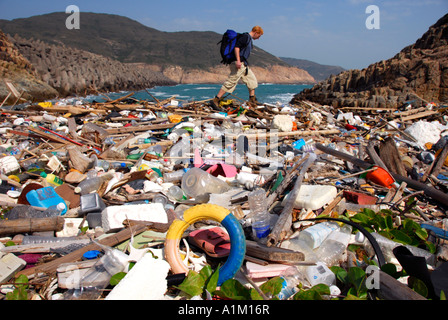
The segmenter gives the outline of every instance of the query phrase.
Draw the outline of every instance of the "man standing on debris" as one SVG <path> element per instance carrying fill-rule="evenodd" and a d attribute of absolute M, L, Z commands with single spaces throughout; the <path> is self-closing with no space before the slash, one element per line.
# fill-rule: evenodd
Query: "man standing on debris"
<path fill-rule="evenodd" d="M 255 90 L 258 86 L 258 82 L 254 73 L 248 68 L 248 59 L 251 53 L 253 46 L 253 40 L 259 39 L 264 33 L 263 29 L 259 26 L 254 26 L 251 32 L 242 34 L 237 41 L 234 49 L 236 60 L 230 64 L 230 74 L 228 78 L 224 83 L 218 94 L 216 96 L 211 102 L 212 108 L 219 110 L 219 103 L 222 97 L 226 93 L 232 93 L 235 89 L 240 79 L 242 80 L 249 90 L 249 103 L 256 106 L 260 104 L 256 99 L 255 94 Z"/>

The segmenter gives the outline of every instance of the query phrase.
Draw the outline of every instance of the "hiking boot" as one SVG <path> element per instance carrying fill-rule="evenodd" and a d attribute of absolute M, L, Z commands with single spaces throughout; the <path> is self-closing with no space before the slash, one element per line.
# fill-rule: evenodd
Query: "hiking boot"
<path fill-rule="evenodd" d="M 251 106 L 256 107 L 260 105 L 262 105 L 262 103 L 258 102 L 255 96 L 250 96 L 249 103 Z"/>
<path fill-rule="evenodd" d="M 223 110 L 222 109 L 219 105 L 221 99 L 216 96 L 215 97 L 215 98 L 211 100 L 211 105 L 212 109 L 219 111 Z"/>

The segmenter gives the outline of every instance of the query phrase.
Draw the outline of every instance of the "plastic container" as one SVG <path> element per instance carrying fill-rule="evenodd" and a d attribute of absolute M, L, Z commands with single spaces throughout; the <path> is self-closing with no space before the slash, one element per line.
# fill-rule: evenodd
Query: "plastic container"
<path fill-rule="evenodd" d="M 163 176 L 163 181 L 166 182 L 178 182 L 182 180 L 182 178 L 184 175 L 188 170 L 189 169 L 182 169 L 176 171 L 164 173 Z"/>
<path fill-rule="evenodd" d="M 372 167 L 377 169 L 376 170 L 368 172 L 366 176 L 366 178 L 377 184 L 388 188 L 392 188 L 395 182 L 394 178 L 384 169 L 380 167 L 376 166 Z"/>
<path fill-rule="evenodd" d="M 98 193 L 94 192 L 94 193 L 85 194 L 80 197 L 80 212 L 84 214 L 94 212 L 100 212 L 106 208 L 106 206 L 101 198 Z"/>
<path fill-rule="evenodd" d="M 294 295 L 298 290 L 298 285 L 304 282 L 305 276 L 295 267 L 290 267 L 283 272 L 280 276 L 283 279 L 282 288 L 277 297 L 281 300 L 286 300 Z"/>
<path fill-rule="evenodd" d="M 317 223 L 299 232 L 298 240 L 304 242 L 307 246 L 313 250 L 320 246 L 322 243 L 332 231 L 339 229 L 338 224 L 331 222 L 323 222 L 321 223 Z"/>
<path fill-rule="evenodd" d="M 129 256 L 119 250 L 108 247 L 97 243 L 100 247 L 104 249 L 105 253 L 93 267 L 89 269 L 85 275 L 80 279 L 79 287 L 73 291 L 71 290 L 65 293 L 64 298 L 67 300 L 73 300 L 84 299 L 93 300 L 98 298 L 101 294 L 103 289 L 107 287 L 112 276 L 119 272 L 123 272 L 128 263 Z"/>
<path fill-rule="evenodd" d="M 187 198 L 184 192 L 181 187 L 175 186 L 171 186 L 168 190 L 168 196 L 176 201 L 182 201 L 187 199 Z"/>
<path fill-rule="evenodd" d="M 181 186 L 186 195 L 193 198 L 200 195 L 207 193 L 224 193 L 230 190 L 230 186 L 226 182 L 215 177 L 210 174 L 199 168 L 192 168 L 183 176 Z"/>
<path fill-rule="evenodd" d="M 57 187 L 63 184 L 64 183 L 62 179 L 61 179 L 57 176 L 53 174 L 48 174 L 45 172 L 41 172 L 40 176 L 45 179 L 46 182 L 50 185 L 54 187 Z"/>
<path fill-rule="evenodd" d="M 151 169 L 147 169 L 145 176 L 148 180 L 155 182 L 156 182 L 159 177 L 158 173 L 152 169 L 150 168 Z"/>
<path fill-rule="evenodd" d="M 75 193 L 79 193 L 82 195 L 84 195 L 98 190 L 103 183 L 110 180 L 114 177 L 114 173 L 113 172 L 110 172 L 103 174 L 94 178 L 86 179 L 84 180 L 80 183 L 78 185 L 75 189 Z"/>
<path fill-rule="evenodd" d="M 264 189 L 258 189 L 251 192 L 248 196 L 248 200 L 250 211 L 251 211 L 249 217 L 251 218 L 252 222 L 251 226 L 253 231 L 254 236 L 257 241 L 262 241 L 269 235 L 270 231 L 270 215 L 267 210 L 266 193 Z"/>
<path fill-rule="evenodd" d="M 26 195 L 26 198 L 31 205 L 37 207 L 48 208 L 52 206 L 56 206 L 60 203 L 64 204 L 65 209 L 61 213 L 63 216 L 67 211 L 67 206 L 63 198 L 57 194 L 52 186 L 47 187 L 29 191 Z"/>
<path fill-rule="evenodd" d="M 89 228 L 92 229 L 93 229 L 97 227 L 101 227 L 102 225 L 102 216 L 101 212 L 97 211 L 99 212 L 91 212 L 86 215 L 86 219 L 88 223 Z"/>
<path fill-rule="evenodd" d="M 335 284 L 336 278 L 334 273 L 322 262 L 317 262 L 315 266 L 312 266 L 306 267 L 306 277 L 309 283 L 313 286 L 317 285 L 318 284 L 325 284 L 330 287 L 331 286 Z"/>
<path fill-rule="evenodd" d="M 323 262 L 330 267 L 339 263 L 349 243 L 352 229 L 352 227 L 348 225 L 344 225 L 344 226 L 330 233 L 326 239 L 322 243 L 316 252 L 318 259 Z"/>

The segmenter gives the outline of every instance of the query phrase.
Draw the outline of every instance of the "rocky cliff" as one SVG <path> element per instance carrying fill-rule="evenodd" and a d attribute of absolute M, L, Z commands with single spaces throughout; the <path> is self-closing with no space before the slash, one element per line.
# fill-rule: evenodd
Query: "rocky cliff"
<path fill-rule="evenodd" d="M 358 107 L 386 108 L 399 106 L 407 101 L 416 100 L 414 104 L 418 106 L 431 102 L 448 102 L 448 13 L 429 29 L 416 43 L 405 48 L 391 59 L 375 63 L 362 70 L 351 70 L 343 72 L 336 76 L 332 76 L 326 80 L 317 84 L 313 88 L 305 90 L 293 98 L 292 103 L 296 103 L 301 100 L 309 100 L 323 105 Z"/>
<path fill-rule="evenodd" d="M 17 36 L 10 39 L 18 49 L 30 62 L 35 67 L 36 71 L 44 82 L 57 90 L 61 96 L 77 94 L 82 95 L 99 92 L 114 92 L 122 90 L 140 90 L 157 85 L 171 85 L 176 84 L 159 72 L 153 70 L 140 63 L 122 63 L 113 59 L 78 49 L 67 47 L 63 45 L 51 45 L 38 40 L 28 40 Z"/>
<path fill-rule="evenodd" d="M 24 91 L 22 97 L 25 99 L 45 99 L 57 96 L 57 91 L 47 84 L 39 79 L 39 75 L 34 67 L 19 51 L 9 40 L 7 36 L 0 30 L 0 79 L 2 79 L 0 82 L 0 104 L 8 96 L 9 92 L 4 81 L 3 80 L 10 80 L 11 82 L 20 93 Z M 6 102 L 10 104 L 16 102 L 17 98 L 12 97 Z"/>

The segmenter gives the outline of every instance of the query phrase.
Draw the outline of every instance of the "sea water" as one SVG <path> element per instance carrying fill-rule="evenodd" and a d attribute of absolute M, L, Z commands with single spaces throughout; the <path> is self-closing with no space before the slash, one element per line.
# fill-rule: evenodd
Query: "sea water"
<path fill-rule="evenodd" d="M 154 101 L 148 92 L 153 96 L 159 100 L 167 99 L 172 97 L 181 102 L 186 102 L 199 101 L 211 99 L 218 93 L 222 85 L 220 84 L 181 84 L 173 86 L 158 86 L 145 90 L 135 92 L 132 98 L 140 100 Z M 260 84 L 256 91 L 257 100 L 261 103 L 267 103 L 281 106 L 289 104 L 294 95 L 303 91 L 304 89 L 313 87 L 312 85 L 294 84 Z M 250 99 L 247 88 L 244 84 L 239 84 L 234 92 L 230 95 L 226 94 L 223 98 L 246 101 Z M 131 92 L 119 92 L 117 93 L 108 93 L 107 96 L 111 99 L 117 99 Z M 106 100 L 101 96 L 88 96 L 85 100 L 92 101 L 103 102 Z"/>

